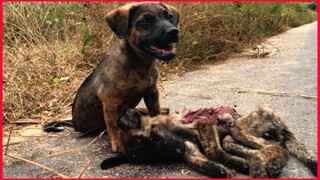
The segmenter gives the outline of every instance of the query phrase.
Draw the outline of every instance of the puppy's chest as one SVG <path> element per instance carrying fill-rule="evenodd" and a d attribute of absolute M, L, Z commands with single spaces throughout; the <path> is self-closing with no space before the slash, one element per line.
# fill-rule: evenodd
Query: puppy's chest
<path fill-rule="evenodd" d="M 156 82 L 156 78 L 152 76 L 142 76 L 135 73 L 131 73 L 125 78 L 121 78 L 116 84 L 118 90 L 129 93 L 134 93 L 134 94 L 138 93 L 142 93 L 153 86 Z"/>

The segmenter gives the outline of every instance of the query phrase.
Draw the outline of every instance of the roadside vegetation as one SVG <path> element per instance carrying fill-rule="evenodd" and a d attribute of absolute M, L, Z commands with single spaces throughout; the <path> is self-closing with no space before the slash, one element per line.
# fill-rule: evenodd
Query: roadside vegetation
<path fill-rule="evenodd" d="M 14 2 L 10 3 L 3 3 L 3 124 L 13 123 L 19 120 L 23 122 L 34 121 L 42 123 L 49 120 L 56 120 L 70 116 L 71 109 L 70 105 L 79 86 L 105 53 L 109 45 L 115 37 L 105 23 L 103 18 L 109 11 L 124 3 L 31 3 Z M 231 53 L 241 53 L 244 49 L 253 47 L 267 38 L 285 31 L 289 28 L 300 26 L 317 20 L 317 3 L 280 2 L 261 3 L 186 3 L 172 3 L 180 10 L 181 16 L 180 26 L 181 40 L 177 48 L 177 56 L 175 60 L 169 63 L 159 63 L 162 77 L 200 68 L 196 65 L 214 62 L 227 58 Z"/>

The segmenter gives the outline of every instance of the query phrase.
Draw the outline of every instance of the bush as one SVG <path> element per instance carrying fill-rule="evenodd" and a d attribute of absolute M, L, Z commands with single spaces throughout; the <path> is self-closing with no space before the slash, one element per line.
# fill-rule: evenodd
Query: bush
<path fill-rule="evenodd" d="M 289 27 L 294 27 L 301 26 L 301 25 L 315 21 L 317 19 L 316 15 L 317 14 L 309 9 L 308 8 L 306 3 L 287 3 L 283 8 L 282 12 L 285 17 L 287 18 Z"/>
<path fill-rule="evenodd" d="M 307 7 L 313 11 L 317 11 L 317 3 L 313 2 L 310 3 L 309 4 L 308 2 Z"/>

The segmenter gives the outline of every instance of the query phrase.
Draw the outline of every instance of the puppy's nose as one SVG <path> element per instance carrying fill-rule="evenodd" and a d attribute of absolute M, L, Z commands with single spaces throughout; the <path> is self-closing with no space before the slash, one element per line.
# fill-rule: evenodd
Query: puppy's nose
<path fill-rule="evenodd" d="M 169 37 L 175 37 L 179 34 L 179 30 L 175 27 L 170 27 L 166 30 L 166 34 L 165 35 Z"/>

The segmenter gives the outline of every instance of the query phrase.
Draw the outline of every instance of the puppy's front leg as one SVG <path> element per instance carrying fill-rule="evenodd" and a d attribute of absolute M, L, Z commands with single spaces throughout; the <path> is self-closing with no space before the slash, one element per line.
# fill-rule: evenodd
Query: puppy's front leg
<path fill-rule="evenodd" d="M 118 135 L 119 127 L 117 126 L 118 114 L 118 110 L 117 106 L 105 103 L 103 104 L 104 112 L 104 118 L 109 136 L 111 141 L 111 148 L 113 152 L 118 152 Z"/>
<path fill-rule="evenodd" d="M 151 117 L 160 114 L 160 109 L 159 96 L 159 92 L 157 86 L 158 85 L 155 85 L 145 93 L 144 97 L 144 101 L 146 106 L 149 111 Z"/>

